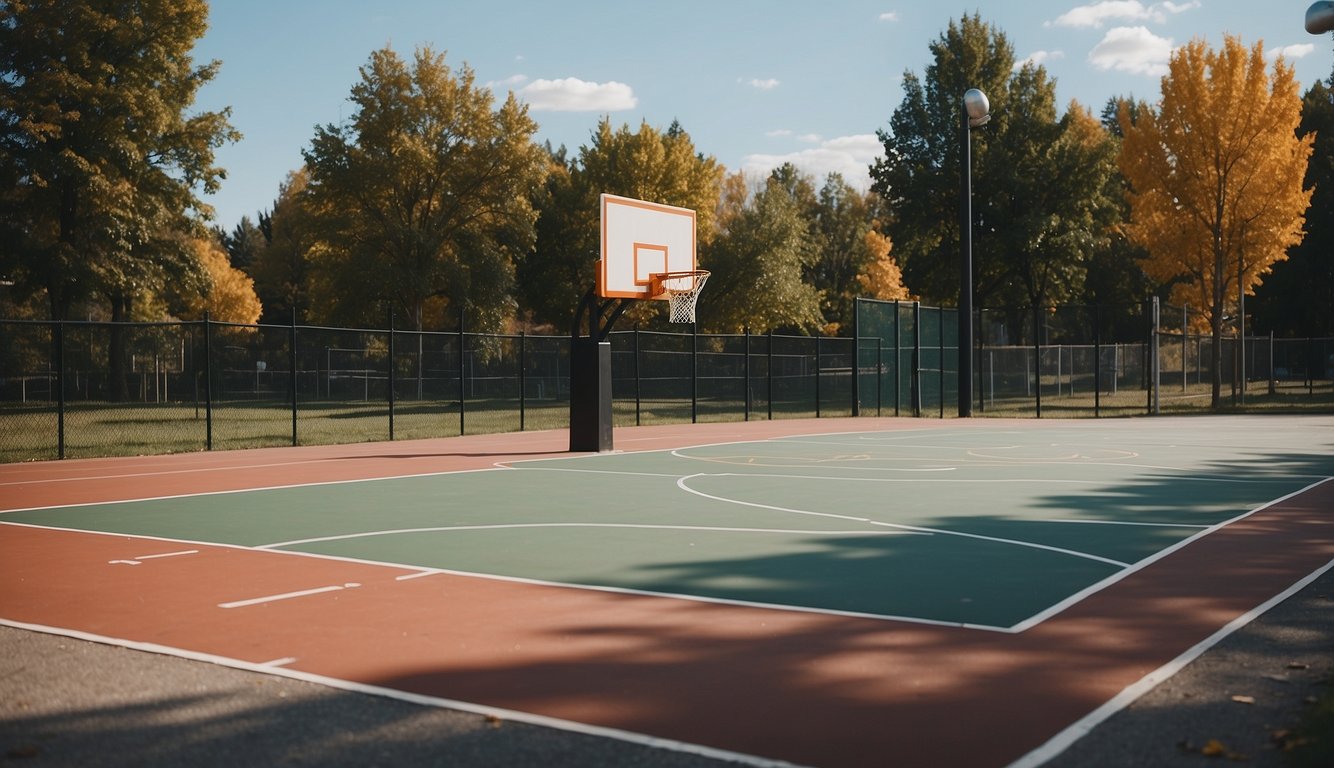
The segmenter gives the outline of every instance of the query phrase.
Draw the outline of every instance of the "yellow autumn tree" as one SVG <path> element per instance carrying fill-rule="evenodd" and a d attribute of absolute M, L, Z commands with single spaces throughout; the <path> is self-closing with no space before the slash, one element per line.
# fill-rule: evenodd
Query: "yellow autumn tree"
<path fill-rule="evenodd" d="M 1224 316 L 1237 312 L 1242 293 L 1251 293 L 1274 263 L 1285 258 L 1286 249 L 1302 241 L 1304 219 L 1311 192 L 1302 186 L 1313 138 L 1296 136 L 1302 104 L 1292 70 L 1280 57 L 1268 73 L 1262 42 L 1247 50 L 1237 37 L 1227 36 L 1221 51 L 1211 50 L 1202 40 L 1193 41 L 1173 53 L 1158 106 L 1122 104 L 1118 118 L 1124 135 L 1119 165 L 1130 186 L 1128 235 L 1150 253 L 1142 265 L 1148 275 L 1165 284 L 1176 281 L 1171 300 L 1204 308 L 1211 326 L 1212 400 L 1215 408 L 1220 402 Z"/>
<path fill-rule="evenodd" d="M 864 246 L 870 257 L 865 272 L 858 275 L 857 282 L 866 297 L 882 300 L 906 300 L 911 298 L 910 292 L 904 287 L 901 268 L 890 254 L 892 246 L 890 239 L 870 228 L 864 235 Z"/>
<path fill-rule="evenodd" d="M 212 320 L 244 324 L 253 324 L 258 322 L 261 312 L 261 304 L 255 292 L 253 280 L 243 272 L 231 266 L 226 251 L 213 241 L 193 238 L 188 245 L 208 276 L 208 286 L 202 294 L 189 297 L 185 302 L 184 319 L 201 319 L 206 310 Z"/>

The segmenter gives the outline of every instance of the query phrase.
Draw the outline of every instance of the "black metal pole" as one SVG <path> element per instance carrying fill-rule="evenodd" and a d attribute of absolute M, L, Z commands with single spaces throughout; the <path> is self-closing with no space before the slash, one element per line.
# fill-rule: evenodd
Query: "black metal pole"
<path fill-rule="evenodd" d="M 1036 304 L 1033 309 L 1034 327 L 1034 365 L 1036 417 L 1041 418 L 1042 414 L 1041 373 L 1042 369 L 1041 360 L 1043 324 L 1041 314 L 1041 307 Z"/>
<path fill-rule="evenodd" d="M 854 304 L 853 331 L 854 345 L 852 365 L 853 370 L 852 383 L 852 416 L 856 417 L 860 415 L 860 377 L 861 373 L 860 356 L 861 343 L 860 326 L 860 297 L 854 297 Z"/>
<path fill-rule="evenodd" d="M 395 334 L 393 304 L 388 308 L 388 364 L 387 376 L 388 382 L 388 396 L 389 438 L 392 442 L 395 438 Z"/>
<path fill-rule="evenodd" d="M 459 436 L 465 435 L 465 365 L 464 350 L 465 346 L 464 325 L 464 312 L 462 304 L 459 309 L 458 340 L 458 346 L 459 356 L 458 360 L 459 402 L 460 411 L 459 418 Z"/>
<path fill-rule="evenodd" d="M 692 321 L 691 326 L 691 424 L 696 423 L 698 414 L 698 369 L 697 365 L 698 351 L 698 324 Z"/>
<path fill-rule="evenodd" d="M 521 432 L 525 430 L 526 408 L 526 337 L 525 333 L 522 329 L 519 334 L 519 369 L 518 373 L 519 387 L 519 407 L 520 423 L 519 428 Z"/>
<path fill-rule="evenodd" d="M 773 332 L 771 327 L 767 334 L 767 338 L 768 344 L 766 354 L 767 398 L 767 414 L 768 420 L 773 421 Z"/>
<path fill-rule="evenodd" d="M 750 335 L 749 326 L 743 327 L 744 335 L 744 360 L 743 371 L 744 375 L 743 388 L 743 401 L 744 405 L 743 418 L 744 421 L 749 421 L 750 417 L 751 404 L 751 390 L 750 386 L 751 374 L 750 349 Z"/>
<path fill-rule="evenodd" d="M 65 459 L 65 413 L 66 409 L 65 386 L 65 344 L 64 321 L 58 321 L 55 328 L 56 340 L 56 362 L 57 411 L 58 421 L 57 429 L 58 451 L 58 459 Z"/>
<path fill-rule="evenodd" d="M 291 311 L 291 322 L 289 332 L 289 378 L 291 393 L 291 442 L 294 447 L 298 444 L 297 421 L 298 400 L 297 395 L 297 340 L 296 325 L 297 315 L 296 310 L 294 306 Z"/>
<path fill-rule="evenodd" d="M 206 311 L 204 315 L 204 385 L 206 432 L 206 450 L 213 450 L 213 426 L 211 374 L 211 322 L 209 313 Z"/>
<path fill-rule="evenodd" d="M 960 286 L 958 332 L 958 416 L 969 418 L 972 414 L 972 386 L 973 372 L 972 359 L 973 335 L 972 317 L 973 311 L 973 276 L 971 232 L 972 217 L 971 206 L 971 157 L 969 116 L 966 108 L 961 108 L 960 138 L 961 146 L 960 200 L 959 214 L 960 234 Z"/>
<path fill-rule="evenodd" d="M 641 426 L 642 391 L 641 388 L 640 355 L 640 337 L 638 324 L 636 324 L 633 333 L 633 366 L 635 385 L 635 420 L 636 426 Z"/>
<path fill-rule="evenodd" d="M 1094 316 L 1094 327 L 1093 331 L 1095 358 L 1094 363 L 1095 418 L 1100 417 L 1101 364 L 1101 342 L 1099 305 L 1095 304 L 1093 308 Z M 1185 378 L 1184 365 L 1185 356 L 1183 351 L 1183 383 Z"/>

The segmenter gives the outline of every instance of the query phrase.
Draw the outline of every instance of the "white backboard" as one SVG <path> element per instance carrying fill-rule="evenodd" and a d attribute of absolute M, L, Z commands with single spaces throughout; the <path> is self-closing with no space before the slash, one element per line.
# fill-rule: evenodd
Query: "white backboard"
<path fill-rule="evenodd" d="M 598 294 L 604 298 L 667 299 L 666 295 L 650 296 L 650 275 L 696 269 L 696 216 L 693 210 L 605 194 L 600 197 L 601 217 L 601 248 L 598 269 Z"/>

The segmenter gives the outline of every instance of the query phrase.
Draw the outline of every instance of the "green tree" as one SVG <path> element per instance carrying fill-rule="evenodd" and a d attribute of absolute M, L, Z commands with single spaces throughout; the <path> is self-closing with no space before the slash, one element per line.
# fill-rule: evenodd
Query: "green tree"
<path fill-rule="evenodd" d="M 807 280 L 821 293 L 821 308 L 825 320 L 824 333 L 835 334 L 852 328 L 854 299 L 874 291 L 875 297 L 906 298 L 898 268 L 891 256 L 889 240 L 878 233 L 877 195 L 860 192 L 835 173 L 828 176 L 819 191 L 814 208 L 813 234 L 817 251 L 815 261 L 807 272 Z"/>
<path fill-rule="evenodd" d="M 289 323 L 294 311 L 301 317 L 333 314 L 326 311 L 314 311 L 313 261 L 318 245 L 316 229 L 305 193 L 309 182 L 309 173 L 305 168 L 288 174 L 270 211 L 259 215 L 260 246 L 246 271 L 251 276 L 263 310 L 261 321 L 268 323 Z"/>
<path fill-rule="evenodd" d="M 215 228 L 216 239 L 228 254 L 230 265 L 243 270 L 249 267 L 265 244 L 266 240 L 263 230 L 252 221 L 249 216 L 243 216 L 230 233 L 219 227 Z"/>
<path fill-rule="evenodd" d="M 1130 235 L 1148 250 L 1144 270 L 1162 283 L 1186 277 L 1172 289 L 1175 301 L 1203 308 L 1211 325 L 1212 405 L 1220 403 L 1222 374 L 1221 344 L 1225 313 L 1237 313 L 1241 293 L 1251 292 L 1274 263 L 1286 257 L 1286 249 L 1301 242 L 1303 220 L 1312 194 L 1302 186 L 1314 137 L 1297 135 L 1302 108 L 1292 69 L 1280 57 L 1269 76 L 1261 42 L 1247 50 L 1236 37 L 1227 36 L 1222 49 L 1214 52 L 1201 40 L 1192 41 L 1172 54 L 1158 107 L 1142 107 L 1136 120 L 1123 108 L 1121 121 L 1124 138 L 1119 164 L 1131 187 Z"/>
<path fill-rule="evenodd" d="M 108 301 L 113 319 L 130 319 L 136 299 L 156 293 L 169 281 L 194 280 L 202 285 L 204 272 L 189 249 L 181 247 L 180 233 L 203 234 L 201 221 L 213 213 L 196 194 L 216 191 L 226 173 L 214 164 L 214 149 L 240 137 L 228 124 L 229 110 L 188 114 L 199 88 L 217 75 L 219 61 L 196 66 L 189 53 L 206 28 L 207 6 L 203 0 L 90 0 L 73 4 L 47 0 L 17 0 L 0 4 L 0 182 L 0 219 L 6 223 L 4 258 L 16 283 L 45 292 L 52 318 L 67 318 L 76 302 L 100 296 Z M 113 371 L 121 356 L 113 349 Z"/>
<path fill-rule="evenodd" d="M 701 324 L 710 330 L 723 332 L 785 330 L 817 333 L 823 326 L 819 291 L 803 277 L 814 264 L 818 253 L 797 189 L 788 183 L 791 178 L 777 171 L 742 209 L 723 216 L 729 223 L 707 250 L 706 266 L 713 274 L 698 304 Z"/>
<path fill-rule="evenodd" d="M 910 71 L 904 77 L 904 99 L 891 118 L 889 131 L 879 131 L 886 155 L 872 167 L 874 189 L 884 197 L 893 214 L 888 227 L 909 288 L 934 302 L 957 299 L 959 278 L 958 227 L 962 94 L 969 88 L 980 88 L 991 99 L 993 119 L 985 128 L 972 130 L 973 228 L 974 285 L 978 306 L 1068 301 L 1082 293 L 1088 262 L 1116 220 L 1116 200 L 1107 194 L 1109 177 L 1114 171 L 1114 144 L 1088 112 L 1073 102 L 1060 117 L 1055 106 L 1055 86 L 1043 67 L 1027 64 L 1015 69 L 1013 49 L 1004 34 L 974 14 L 951 26 L 930 48 L 935 63 L 927 68 L 924 84 Z"/>
<path fill-rule="evenodd" d="M 613 131 L 609 118 L 603 118 L 593 132 L 591 143 L 580 148 L 577 160 L 563 164 L 568 180 L 558 171 L 548 186 L 542 207 L 537 246 L 520 270 L 527 301 L 537 319 L 566 329 L 579 302 L 594 281 L 599 244 L 598 197 L 605 193 L 687 208 L 696 211 L 697 242 L 702 252 L 717 232 L 716 213 L 724 170 L 713 157 L 697 152 L 688 133 L 675 121 L 665 132 L 643 123 L 633 133 L 627 125 Z M 664 315 L 659 302 L 639 302 L 627 312 L 627 320 L 645 321 Z"/>
<path fill-rule="evenodd" d="M 491 91 L 476 84 L 473 71 L 465 65 L 453 74 L 443 56 L 426 47 L 417 50 L 410 65 L 388 48 L 375 51 L 360 70 L 361 80 L 350 90 L 355 112 L 345 124 L 318 127 L 310 149 L 302 152 L 311 175 L 308 191 L 321 242 L 317 262 L 334 300 L 327 319 L 334 321 L 379 321 L 388 300 L 419 329 L 429 299 L 443 299 L 451 315 L 464 308 L 474 329 L 498 329 L 513 312 L 514 261 L 533 247 L 535 214 L 530 197 L 549 167 L 544 151 L 531 140 L 537 126 L 512 94 L 496 109 Z"/>

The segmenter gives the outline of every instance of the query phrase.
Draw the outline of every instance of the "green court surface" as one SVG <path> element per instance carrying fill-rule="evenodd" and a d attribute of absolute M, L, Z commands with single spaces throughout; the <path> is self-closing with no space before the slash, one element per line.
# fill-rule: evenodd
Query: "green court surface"
<path fill-rule="evenodd" d="M 933 429 L 818 435 L 657 451 L 523 461 L 489 470 L 10 512 L 5 521 L 298 552 L 496 577 L 818 611 L 1017 631 L 1209 530 L 1334 475 L 1334 437 L 1327 421 L 1241 420 L 1189 435 L 1145 419 L 1087 423 L 943 426 Z"/>

